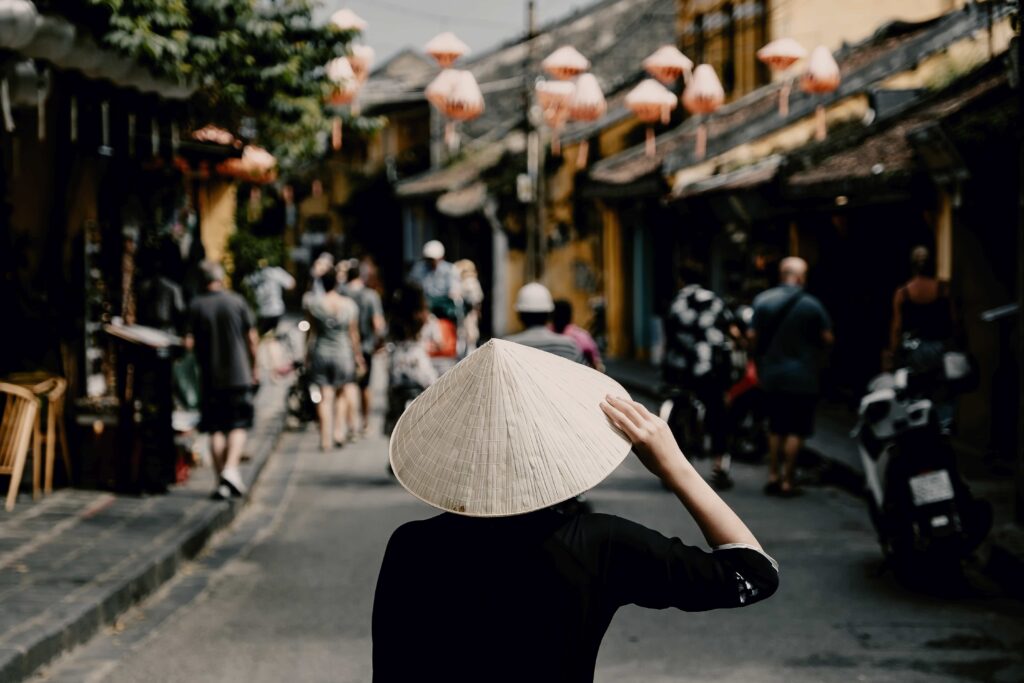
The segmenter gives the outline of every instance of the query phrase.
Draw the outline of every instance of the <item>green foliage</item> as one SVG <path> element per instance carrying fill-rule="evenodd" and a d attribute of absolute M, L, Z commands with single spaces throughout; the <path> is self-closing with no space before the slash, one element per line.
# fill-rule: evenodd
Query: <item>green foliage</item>
<path fill-rule="evenodd" d="M 254 120 L 258 142 L 274 153 L 285 170 L 318 151 L 318 136 L 328 129 L 323 105 L 326 88 L 322 65 L 346 52 L 354 34 L 314 24 L 312 14 L 315 0 L 85 0 L 67 11 L 71 19 L 90 28 L 100 41 L 142 63 L 161 76 L 199 86 L 192 103 L 196 125 L 212 122 L 238 131 L 245 117 Z"/>
<path fill-rule="evenodd" d="M 229 237 L 228 244 L 228 252 L 231 278 L 236 289 L 239 289 L 244 278 L 258 269 L 260 261 L 264 259 L 272 266 L 280 265 L 284 259 L 284 243 L 280 237 L 258 237 L 246 230 L 240 229 Z"/>

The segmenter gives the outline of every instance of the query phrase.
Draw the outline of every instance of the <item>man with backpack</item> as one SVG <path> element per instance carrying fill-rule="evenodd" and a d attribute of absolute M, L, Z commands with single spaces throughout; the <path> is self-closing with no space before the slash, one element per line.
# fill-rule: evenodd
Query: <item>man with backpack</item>
<path fill-rule="evenodd" d="M 363 435 L 367 432 L 371 407 L 371 396 L 370 381 L 372 372 L 374 355 L 381 348 L 386 327 L 381 299 L 377 291 L 367 286 L 363 279 L 359 261 L 354 260 L 349 263 L 346 282 L 342 292 L 355 301 L 359 309 L 358 322 L 363 355 L 366 360 L 366 371 L 357 377 L 357 382 L 360 389 L 360 410 L 353 409 L 361 416 L 361 424 L 358 428 Z"/>
<path fill-rule="evenodd" d="M 795 463 L 804 441 L 813 431 L 822 354 L 833 342 L 832 326 L 828 313 L 818 299 L 804 291 L 808 265 L 802 258 L 788 256 L 780 264 L 780 285 L 758 295 L 753 302 L 754 312 L 750 334 L 755 352 L 759 381 L 764 391 L 769 421 L 769 474 L 765 494 L 791 497 L 799 494 L 794 484 Z M 779 470 L 780 450 L 784 460 L 781 476 Z"/>

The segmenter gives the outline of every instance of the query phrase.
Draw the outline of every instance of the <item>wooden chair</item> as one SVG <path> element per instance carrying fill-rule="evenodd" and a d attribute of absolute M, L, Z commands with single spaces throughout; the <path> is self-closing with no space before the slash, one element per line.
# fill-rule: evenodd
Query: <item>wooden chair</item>
<path fill-rule="evenodd" d="M 0 382 L 0 394 L 3 398 L 3 412 L 0 421 L 0 474 L 9 474 L 11 478 L 5 508 L 8 512 L 14 509 L 39 409 L 39 400 L 33 392 L 23 387 L 12 384 Z"/>
<path fill-rule="evenodd" d="M 59 444 L 68 482 L 72 476 L 72 471 L 65 424 L 63 417 L 65 395 L 67 387 L 67 381 L 60 377 L 53 377 L 31 390 L 35 395 L 47 401 L 46 420 L 46 429 L 44 433 L 45 447 L 45 475 L 43 492 L 48 495 L 52 491 L 56 447 Z M 36 438 L 40 436 L 39 420 L 36 420 Z"/>

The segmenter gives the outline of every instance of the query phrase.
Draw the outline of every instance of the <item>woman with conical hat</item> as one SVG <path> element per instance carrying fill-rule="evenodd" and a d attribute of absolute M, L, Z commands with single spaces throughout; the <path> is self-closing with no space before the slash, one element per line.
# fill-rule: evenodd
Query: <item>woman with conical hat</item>
<path fill-rule="evenodd" d="M 440 515 L 400 526 L 390 539 L 380 571 L 373 608 L 373 679 L 380 683 L 396 681 L 496 682 L 592 681 L 600 642 L 618 607 L 629 604 L 694 611 L 746 606 L 772 596 L 778 585 L 777 565 L 761 548 L 753 534 L 687 461 L 664 422 L 631 399 L 616 381 L 581 364 L 509 341 L 491 340 L 448 372 L 410 405 L 395 427 L 390 444 L 390 461 L 397 479 L 410 493 L 444 512 Z M 585 514 L 559 506 L 599 483 L 619 465 L 632 448 L 645 466 L 672 490 L 700 528 L 711 550 L 697 548 L 625 519 L 605 514 Z"/>

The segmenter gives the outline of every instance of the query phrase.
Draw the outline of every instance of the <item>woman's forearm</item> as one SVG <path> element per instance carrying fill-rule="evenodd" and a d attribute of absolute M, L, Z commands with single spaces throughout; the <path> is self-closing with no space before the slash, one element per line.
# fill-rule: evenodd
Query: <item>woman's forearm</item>
<path fill-rule="evenodd" d="M 708 543 L 713 547 L 731 544 L 741 544 L 760 549 L 761 547 L 756 538 L 740 518 L 714 490 L 685 458 L 680 458 L 681 464 L 666 471 L 664 476 L 666 483 L 684 505 L 699 527 Z"/>

